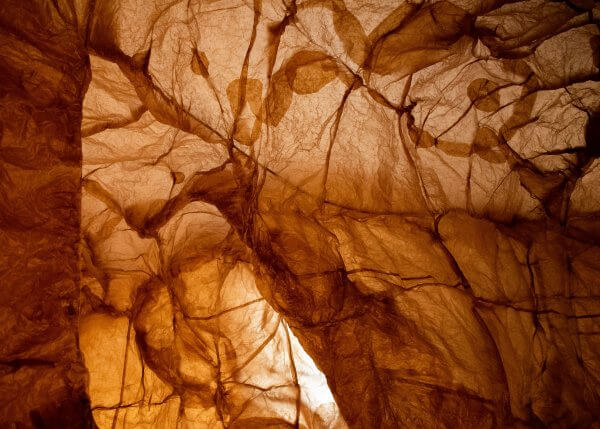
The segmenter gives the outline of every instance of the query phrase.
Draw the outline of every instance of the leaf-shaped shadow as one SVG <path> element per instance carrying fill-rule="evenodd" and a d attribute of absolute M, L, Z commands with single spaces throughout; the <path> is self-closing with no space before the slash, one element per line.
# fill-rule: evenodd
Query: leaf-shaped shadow
<path fill-rule="evenodd" d="M 209 78 L 209 72 L 208 70 L 209 62 L 204 52 L 193 49 L 192 54 L 191 66 L 192 70 L 195 74 L 203 76 L 205 78 Z"/>
<path fill-rule="evenodd" d="M 322 5 L 332 10 L 334 28 L 344 47 L 346 54 L 356 63 L 367 70 L 380 75 L 396 73 L 404 76 L 434 64 L 452 54 L 452 49 L 458 40 L 471 32 L 473 18 L 467 12 L 447 1 L 442 1 L 426 7 L 405 2 L 392 12 L 367 36 L 360 22 L 347 8 L 343 0 L 333 0 Z"/>
<path fill-rule="evenodd" d="M 246 145 L 251 145 L 259 138 L 264 116 L 262 97 L 262 82 L 256 79 L 245 79 L 245 84 L 242 85 L 240 79 L 236 79 L 228 85 L 226 90 L 228 99 L 233 113 L 236 118 L 235 123 L 234 138 L 239 142 Z M 251 120 L 247 118 L 241 117 L 242 111 L 247 103 L 255 118 L 253 125 L 250 124 Z"/>
<path fill-rule="evenodd" d="M 467 95 L 477 109 L 486 112 L 493 112 L 499 109 L 500 101 L 498 90 L 497 91 L 499 85 L 485 78 L 480 78 L 472 81 L 467 88 Z"/>
<path fill-rule="evenodd" d="M 349 57 L 358 65 L 362 65 L 367 57 L 370 49 L 370 43 L 359 20 L 348 10 L 342 0 L 335 0 L 330 4 L 333 15 L 333 22 L 335 31 L 342 42 L 345 50 Z"/>
<path fill-rule="evenodd" d="M 345 76 L 331 57 L 321 52 L 304 50 L 298 52 L 285 62 L 277 72 L 273 74 L 266 102 L 269 124 L 277 126 L 291 105 L 294 92 L 298 94 L 309 94 L 316 93 L 339 76 L 342 80 L 346 81 Z"/>
<path fill-rule="evenodd" d="M 384 32 L 382 28 L 376 31 L 384 33 L 374 44 L 368 66 L 374 73 L 382 75 L 397 73 L 403 77 L 436 63 L 451 55 L 453 45 L 462 37 L 470 33 L 472 18 L 466 11 L 448 2 L 443 1 L 419 10 L 405 19 L 401 19 L 403 14 L 399 13 L 391 22 L 400 21 L 399 27 L 390 33 Z"/>

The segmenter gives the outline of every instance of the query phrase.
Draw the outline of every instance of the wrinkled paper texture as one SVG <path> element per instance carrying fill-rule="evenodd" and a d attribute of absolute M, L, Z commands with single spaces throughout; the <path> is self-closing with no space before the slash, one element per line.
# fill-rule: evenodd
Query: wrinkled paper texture
<path fill-rule="evenodd" d="M 428 1 L 305 0 L 4 1 L 0 6 L 0 330 L 0 427 L 196 428 L 600 428 L 600 8 L 594 0 L 546 1 L 454 0 Z"/>

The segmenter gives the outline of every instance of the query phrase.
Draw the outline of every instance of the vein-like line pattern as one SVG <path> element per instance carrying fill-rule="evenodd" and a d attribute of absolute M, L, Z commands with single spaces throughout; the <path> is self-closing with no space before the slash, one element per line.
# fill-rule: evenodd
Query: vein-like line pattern
<path fill-rule="evenodd" d="M 0 235 L 6 246 L 0 248 L 0 322 L 4 343 L 0 351 L 0 427 L 195 428 L 460 428 L 597 427 L 600 423 L 600 250 L 599 215 L 600 10 L 595 1 L 503 0 L 386 1 L 348 0 L 31 1 L 6 0 L 0 8 Z"/>

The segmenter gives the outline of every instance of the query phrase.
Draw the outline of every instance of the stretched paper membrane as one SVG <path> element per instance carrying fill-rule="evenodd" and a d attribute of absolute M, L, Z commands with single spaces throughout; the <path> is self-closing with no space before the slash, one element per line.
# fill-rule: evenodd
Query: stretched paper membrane
<path fill-rule="evenodd" d="M 592 0 L 444 0 L 440 1 L 262 0 L 2 0 L 0 10 L 0 428 L 241 428 L 600 428 L 600 7 Z"/>

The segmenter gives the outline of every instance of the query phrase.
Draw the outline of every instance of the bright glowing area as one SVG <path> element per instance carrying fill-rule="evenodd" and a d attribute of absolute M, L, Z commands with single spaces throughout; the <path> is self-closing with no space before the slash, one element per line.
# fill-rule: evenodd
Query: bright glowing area
<path fill-rule="evenodd" d="M 306 352 L 290 328 L 288 329 L 295 362 L 299 385 L 301 386 L 301 398 L 303 405 L 313 411 L 317 417 L 321 419 L 322 427 L 332 428 L 348 428 L 340 414 L 336 403 L 327 383 L 326 377 L 317 367 L 312 359 Z M 305 412 L 301 412 L 300 424 L 307 424 Z M 313 423 L 314 426 L 321 427 L 317 424 Z"/>

